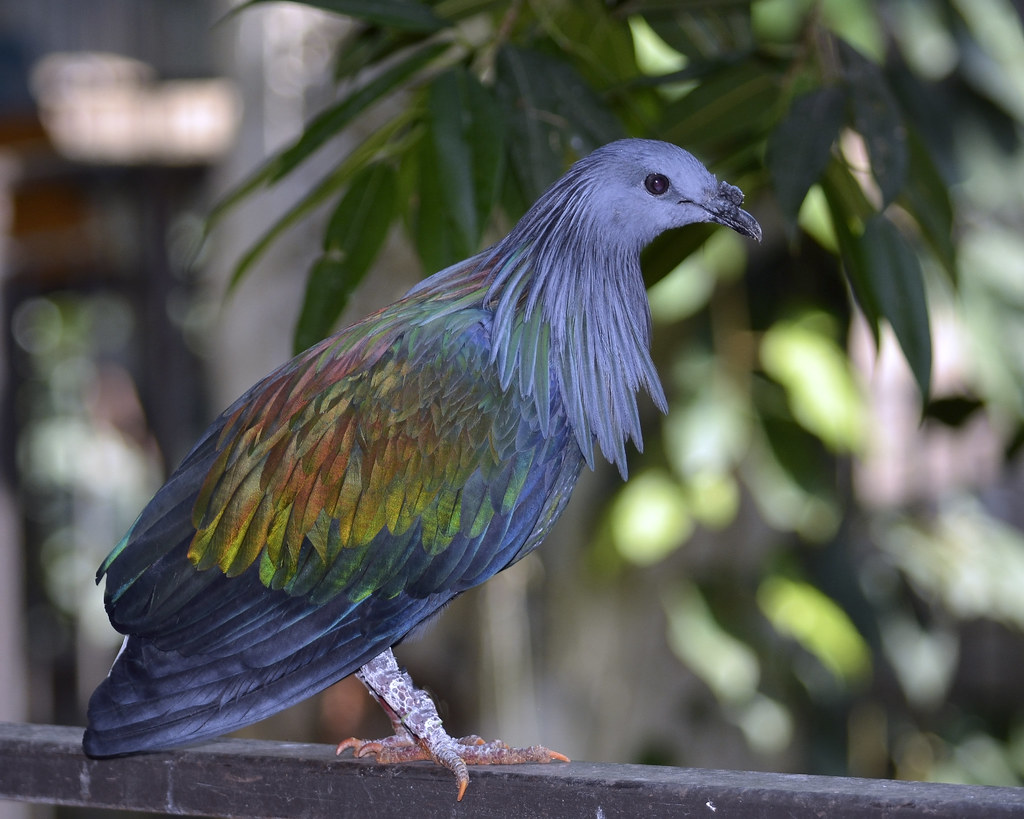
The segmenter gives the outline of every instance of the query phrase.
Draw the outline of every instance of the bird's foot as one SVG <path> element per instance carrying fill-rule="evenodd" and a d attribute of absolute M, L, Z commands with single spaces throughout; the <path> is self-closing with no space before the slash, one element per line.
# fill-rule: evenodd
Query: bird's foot
<path fill-rule="evenodd" d="M 539 745 L 522 748 L 512 747 L 499 740 L 487 742 L 477 735 L 453 738 L 446 734 L 433 736 L 429 742 L 405 732 L 376 740 L 363 740 L 353 737 L 338 743 L 336 754 L 351 748 L 356 758 L 372 756 L 378 764 L 392 764 L 419 761 L 433 761 L 452 771 L 456 777 L 458 789 L 458 801 L 462 799 L 469 781 L 467 765 L 494 765 L 536 763 L 547 763 L 553 761 L 570 762 L 567 756 Z"/>
<path fill-rule="evenodd" d="M 407 732 L 375 740 L 363 740 L 352 736 L 337 745 L 336 755 L 351 748 L 354 757 L 359 758 L 371 756 L 380 764 L 391 764 L 418 761 L 429 761 L 434 759 L 428 747 Z M 456 739 L 452 738 L 454 744 L 470 747 L 484 745 L 482 738 L 474 735 Z"/>
<path fill-rule="evenodd" d="M 356 674 L 388 715 L 395 731 L 394 735 L 380 740 L 366 741 L 352 737 L 338 744 L 337 754 L 351 748 L 356 757 L 373 756 L 379 764 L 431 760 L 453 772 L 457 780 L 458 800 L 462 799 L 469 782 L 468 765 L 545 763 L 555 760 L 569 762 L 568 757 L 539 745 L 515 749 L 500 741 L 486 742 L 476 735 L 455 739 L 446 732 L 433 702 L 425 692 L 415 687 L 409 675 L 400 669 L 389 649 L 362 667 Z"/>

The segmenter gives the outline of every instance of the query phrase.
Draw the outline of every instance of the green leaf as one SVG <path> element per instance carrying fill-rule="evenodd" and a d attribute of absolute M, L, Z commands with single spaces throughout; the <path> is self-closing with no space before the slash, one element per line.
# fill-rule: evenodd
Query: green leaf
<path fill-rule="evenodd" d="M 845 215 L 845 219 L 858 235 L 861 232 L 866 221 L 876 215 L 876 210 L 866 197 L 859 183 L 852 174 L 849 166 L 844 160 L 838 158 L 829 163 L 821 180 L 822 185 L 833 202 L 840 207 Z"/>
<path fill-rule="evenodd" d="M 916 380 L 921 393 L 926 399 L 929 394 L 932 362 L 932 351 L 930 327 L 922 270 L 918 256 L 897 228 L 886 217 L 876 216 L 868 221 L 860 241 L 865 260 L 865 271 L 881 313 L 892 327 Z"/>
<path fill-rule="evenodd" d="M 464 258 L 466 254 L 462 248 L 456 244 L 458 239 L 449 227 L 446 206 L 432 140 L 428 133 L 419 145 L 417 204 L 412 217 L 413 239 L 425 273 L 430 274 Z"/>
<path fill-rule="evenodd" d="M 665 107 L 659 138 L 685 146 L 706 161 L 739 147 L 744 148 L 764 135 L 771 124 L 782 89 L 777 73 L 755 60 L 751 59 L 735 64 L 724 65 L 705 77 L 690 93 Z"/>
<path fill-rule="evenodd" d="M 303 303 L 294 329 L 293 342 L 293 355 L 296 355 L 324 338 L 338 315 L 327 303 L 337 297 L 343 307 L 355 285 L 349 286 L 346 268 L 343 260 L 329 254 L 323 254 L 315 261 L 308 274 Z"/>
<path fill-rule="evenodd" d="M 513 162 L 506 162 L 504 177 L 500 190 L 500 204 L 503 211 L 509 218 L 514 220 L 526 212 L 532 202 L 526 198 L 517 172 Z M 512 157 L 512 151 L 510 147 L 509 156 Z"/>
<path fill-rule="evenodd" d="M 468 108 L 465 102 L 466 71 L 454 68 L 436 77 L 431 84 L 428 107 L 430 119 L 429 137 L 434 149 L 434 161 L 436 165 L 436 181 L 449 229 L 455 232 L 454 241 L 458 255 L 469 256 L 476 246 L 480 231 L 476 206 L 473 172 L 473 148 L 467 138 Z"/>
<path fill-rule="evenodd" d="M 421 35 L 398 34 L 392 30 L 379 28 L 374 26 L 368 27 L 360 26 L 354 28 L 348 35 L 341 38 L 337 44 L 333 68 L 333 77 L 336 82 L 346 79 L 371 66 L 392 54 L 400 48 L 407 47 L 418 40 Z"/>
<path fill-rule="evenodd" d="M 758 411 L 765 439 L 779 465 L 799 487 L 808 493 L 826 497 L 832 494 L 827 463 L 829 456 L 821 439 L 809 431 L 795 420 L 783 387 L 776 382 L 761 378 L 753 382 L 755 407 Z"/>
<path fill-rule="evenodd" d="M 903 192 L 901 201 L 920 226 L 923 236 L 949 276 L 954 283 L 957 275 L 955 245 L 953 239 L 953 208 L 949 192 L 950 187 L 942 177 L 923 141 L 912 131 L 908 142 L 910 165 L 908 182 Z"/>
<path fill-rule="evenodd" d="M 411 133 L 404 139 L 394 139 L 418 113 L 411 106 L 369 136 L 330 173 L 274 223 L 239 260 L 229 282 L 229 290 L 234 288 L 252 266 L 283 232 L 295 225 L 346 185 L 358 171 L 366 166 L 376 157 L 400 153 L 415 135 Z"/>
<path fill-rule="evenodd" d="M 873 176 L 881 191 L 884 207 L 893 201 L 906 185 L 909 163 L 908 158 L 906 129 L 898 103 L 889 88 L 881 69 L 840 39 L 839 49 L 844 67 L 844 78 L 849 90 L 855 130 L 864 138 Z"/>
<path fill-rule="evenodd" d="M 349 264 L 359 269 L 367 268 L 371 263 L 386 235 L 395 211 L 397 180 L 397 175 L 393 168 L 384 163 L 373 163 L 365 168 L 356 176 L 330 218 L 324 237 L 324 251 L 341 254 Z"/>
<path fill-rule="evenodd" d="M 1024 423 L 1019 423 L 1016 428 L 1012 437 L 1009 442 L 1004 448 L 1004 457 L 1006 461 L 1014 461 L 1024 448 Z"/>
<path fill-rule="evenodd" d="M 512 165 L 525 199 L 533 201 L 560 175 L 571 161 L 624 134 L 620 123 L 589 85 L 570 65 L 554 57 L 529 50 L 507 46 L 499 52 L 497 63 L 496 90 L 505 112 Z"/>
<path fill-rule="evenodd" d="M 552 183 L 565 168 L 564 151 L 555 121 L 543 116 L 544 100 L 549 96 L 544 86 L 543 70 L 536 66 L 532 55 L 528 52 L 507 46 L 499 52 L 497 63 L 497 91 L 504 104 L 510 132 L 510 149 L 512 165 L 525 199 L 532 201 Z"/>
<path fill-rule="evenodd" d="M 709 224 L 696 224 L 681 228 L 667 231 L 655 239 L 643 252 L 642 263 L 645 285 L 651 287 L 678 267 L 681 262 L 701 247 L 715 231 L 717 226 Z"/>
<path fill-rule="evenodd" d="M 960 428 L 978 413 L 985 410 L 985 403 L 974 396 L 960 394 L 947 396 L 928 402 L 922 414 L 922 418 L 935 420 L 951 428 Z"/>
<path fill-rule="evenodd" d="M 534 3 L 533 9 L 546 33 L 564 55 L 569 58 L 593 88 L 606 89 L 638 75 L 633 39 L 629 26 L 614 18 L 610 12 L 610 5 L 602 0 L 574 0 L 574 2 L 546 3 Z"/>
<path fill-rule="evenodd" d="M 808 191 L 820 178 L 829 162 L 832 147 L 838 135 L 844 117 L 845 97 L 841 89 L 834 87 L 818 89 L 795 99 L 786 115 L 772 133 L 768 142 L 766 159 L 779 203 L 786 217 L 794 223 Z"/>
<path fill-rule="evenodd" d="M 496 199 L 504 165 L 504 131 L 500 110 L 488 91 L 469 72 L 460 68 L 446 72 L 435 79 L 430 89 L 430 138 L 434 148 L 435 178 L 449 230 L 455 231 L 452 243 L 456 255 L 467 256 L 479 249 L 480 238 Z"/>
<path fill-rule="evenodd" d="M 448 48 L 448 44 L 435 44 L 417 51 L 353 93 L 339 103 L 322 112 L 308 124 L 299 140 L 279 155 L 269 181 L 276 182 L 289 173 L 331 138 L 337 135 L 357 116 L 383 97 L 401 85 Z"/>
<path fill-rule="evenodd" d="M 295 330 L 294 349 L 298 353 L 322 338 L 328 333 L 346 305 L 352 292 L 365 276 L 384 241 L 395 213 L 396 197 L 396 172 L 387 164 L 373 164 L 363 169 L 354 179 L 332 215 L 325 234 L 325 252 L 312 268 L 307 284 L 304 301 Z"/>
<path fill-rule="evenodd" d="M 429 7 L 414 0 L 292 0 L 304 5 L 355 18 L 368 22 L 397 29 L 415 31 L 436 31 L 448 25 L 445 21 L 435 15 Z M 231 11 L 232 14 L 272 0 L 249 0 Z"/>
<path fill-rule="evenodd" d="M 499 196 L 506 165 L 506 126 L 500 106 L 492 91 L 485 87 L 471 74 L 466 73 L 466 101 L 470 115 L 466 138 L 473 150 L 473 182 L 478 219 L 481 231 L 485 228 Z"/>
<path fill-rule="evenodd" d="M 753 47 L 754 39 L 751 25 L 750 0 L 718 0 L 714 3 L 700 2 L 673 3 L 670 11 L 666 11 L 666 4 L 650 4 L 650 10 L 645 11 L 643 2 L 636 11 L 643 14 L 649 25 L 666 43 L 677 51 L 690 57 L 702 59 L 716 58 L 748 51 Z"/>
<path fill-rule="evenodd" d="M 827 314 L 811 310 L 798 314 L 795 318 L 776 321 L 763 332 L 760 344 L 760 359 L 765 372 L 785 389 L 793 417 L 800 425 L 820 439 L 834 452 L 862 452 L 868 430 L 866 407 L 848 355 L 841 345 L 836 325 Z"/>
<path fill-rule="evenodd" d="M 207 232 L 231 209 L 265 184 L 271 184 L 281 179 L 342 130 L 357 116 L 406 81 L 428 63 L 448 48 L 446 44 L 436 44 L 417 51 L 335 105 L 322 112 L 309 123 L 301 136 L 290 146 L 272 157 L 246 179 L 223 197 L 211 210 L 207 220 Z"/>
<path fill-rule="evenodd" d="M 838 602 L 813 585 L 777 574 L 767 576 L 757 591 L 757 600 L 762 612 L 778 633 L 796 641 L 839 681 L 848 685 L 869 679 L 871 672 L 871 649 L 852 619 Z"/>
<path fill-rule="evenodd" d="M 848 167 L 842 161 L 834 160 L 829 165 L 822 180 L 822 187 L 829 209 L 846 276 L 854 296 L 865 315 L 877 346 L 880 340 L 879 330 L 881 318 L 881 307 L 872 286 L 868 263 L 858 238 L 863 232 L 864 222 L 873 215 L 873 209 L 856 180 L 851 175 Z"/>

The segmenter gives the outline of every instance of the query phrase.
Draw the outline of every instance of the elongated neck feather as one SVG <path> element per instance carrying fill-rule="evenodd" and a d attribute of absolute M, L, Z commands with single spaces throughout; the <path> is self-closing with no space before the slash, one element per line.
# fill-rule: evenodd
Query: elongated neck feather
<path fill-rule="evenodd" d="M 516 378 L 522 395 L 534 401 L 543 423 L 547 422 L 550 378 L 555 380 L 580 447 L 590 467 L 594 465 L 593 440 L 596 436 L 604 456 L 626 474 L 625 441 L 631 439 L 643 449 L 636 393 L 646 389 L 659 409 L 666 411 L 667 403 L 650 355 L 651 317 L 638 258 L 645 240 L 610 224 L 610 219 L 590 199 L 592 189 L 582 177 L 568 177 L 541 198 L 506 238 L 481 257 L 490 277 L 485 304 L 494 310 L 492 355 L 499 370 L 502 386 L 507 389 Z"/>

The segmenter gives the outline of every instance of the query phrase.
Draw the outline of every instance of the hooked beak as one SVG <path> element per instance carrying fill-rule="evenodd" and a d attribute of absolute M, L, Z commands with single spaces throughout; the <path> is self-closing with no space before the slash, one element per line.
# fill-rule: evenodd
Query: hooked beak
<path fill-rule="evenodd" d="M 729 227 L 741 234 L 760 242 L 762 238 L 762 231 L 759 224 L 752 215 L 740 208 L 744 195 L 740 189 L 724 181 L 719 183 L 718 189 L 712 194 L 704 204 L 704 208 L 710 216 L 709 220 Z"/>

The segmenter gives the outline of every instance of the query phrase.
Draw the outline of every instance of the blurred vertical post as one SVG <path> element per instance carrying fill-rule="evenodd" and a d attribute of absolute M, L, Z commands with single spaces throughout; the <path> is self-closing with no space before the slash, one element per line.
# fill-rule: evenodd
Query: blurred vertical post
<path fill-rule="evenodd" d="M 11 481 L 14 465 L 14 435 L 10 396 L 4 393 L 10 386 L 8 334 L 0 331 L 0 721 L 22 722 L 28 720 L 27 671 L 24 638 L 22 532 Z M 27 91 L 24 56 L 18 40 L 0 31 L 0 318 L 0 327 L 4 326 L 10 314 L 5 283 L 8 267 L 7 237 L 13 218 L 11 187 L 13 164 L 9 154 L 27 141 L 31 143 L 39 132 L 38 122 L 33 114 Z M 25 804 L 0 800 L 0 819 L 29 819 L 30 807 Z"/>

